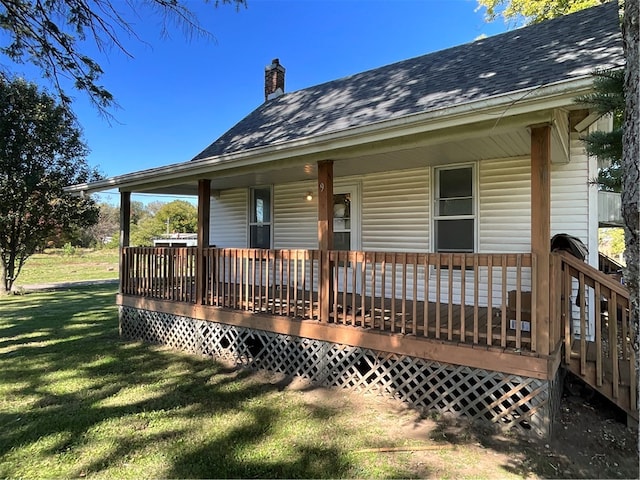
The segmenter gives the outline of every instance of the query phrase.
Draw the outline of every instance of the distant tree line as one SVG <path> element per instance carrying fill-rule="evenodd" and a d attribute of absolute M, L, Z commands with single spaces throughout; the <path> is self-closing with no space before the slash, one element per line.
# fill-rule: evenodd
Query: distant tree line
<path fill-rule="evenodd" d="M 130 245 L 135 246 L 148 246 L 153 245 L 153 239 L 167 233 L 195 233 L 197 228 L 197 208 L 192 204 L 183 200 L 175 200 L 170 202 L 155 201 L 145 204 L 139 201 L 131 201 L 131 232 Z M 98 204 L 99 211 L 97 223 L 88 228 L 75 228 L 57 232 L 46 240 L 41 247 L 60 248 L 68 243 L 78 247 L 113 248 L 118 247 L 120 224 L 120 211 L 118 206 L 103 202 Z"/>

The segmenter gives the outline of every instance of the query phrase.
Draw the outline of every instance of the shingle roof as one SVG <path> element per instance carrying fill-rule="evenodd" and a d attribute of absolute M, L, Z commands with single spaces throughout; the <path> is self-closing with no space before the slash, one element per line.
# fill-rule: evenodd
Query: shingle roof
<path fill-rule="evenodd" d="M 470 102 L 508 93 L 588 76 L 595 69 L 623 66 L 623 57 L 617 5 L 615 1 L 573 14 L 378 68 L 283 95 L 262 104 L 194 158 L 194 160 L 310 137 Z"/>

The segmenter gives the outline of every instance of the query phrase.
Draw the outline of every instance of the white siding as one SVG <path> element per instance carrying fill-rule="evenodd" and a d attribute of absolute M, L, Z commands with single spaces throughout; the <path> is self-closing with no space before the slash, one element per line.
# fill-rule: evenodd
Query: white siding
<path fill-rule="evenodd" d="M 315 182 L 298 182 L 274 186 L 274 219 L 273 244 L 276 249 L 318 249 L 317 230 L 317 188 Z M 313 201 L 306 201 L 307 192 L 312 192 Z"/>
<path fill-rule="evenodd" d="M 362 248 L 367 251 L 425 252 L 429 250 L 430 200 L 429 196 L 430 184 L 429 168 L 420 169 L 386 172 L 368 175 L 362 177 Z"/>
<path fill-rule="evenodd" d="M 589 165 L 589 160 L 578 134 L 571 134 L 571 162 L 565 165 L 553 165 L 551 179 L 551 234 L 566 233 L 578 237 L 589 247 L 590 228 L 589 207 L 590 190 L 597 187 L 588 185 L 590 178 L 597 176 L 596 172 L 590 172 Z M 576 299 L 579 284 L 574 280 L 571 300 L 573 310 L 572 314 L 574 331 L 579 331 L 579 310 Z M 589 317 L 587 329 L 587 338 L 591 339 L 594 323 L 594 313 L 588 306 L 594 302 L 593 290 L 589 289 L 586 301 Z M 591 235 L 598 235 L 596 231 Z"/>
<path fill-rule="evenodd" d="M 515 159 L 513 160 L 487 160 L 479 163 L 479 234 L 478 251 L 484 253 L 518 253 L 530 251 L 531 228 L 530 224 L 531 206 L 531 190 L 530 159 Z"/>
<path fill-rule="evenodd" d="M 589 233 L 589 167 L 588 158 L 584 152 L 583 146 L 577 135 L 573 135 L 571 141 L 571 162 L 563 165 L 552 165 L 551 174 L 551 234 L 566 233 L 576 236 L 587 244 Z"/>
<path fill-rule="evenodd" d="M 211 197 L 210 228 L 210 243 L 220 248 L 241 247 L 247 247 L 247 189 L 234 189 L 230 190 L 221 191 L 218 198 Z"/>

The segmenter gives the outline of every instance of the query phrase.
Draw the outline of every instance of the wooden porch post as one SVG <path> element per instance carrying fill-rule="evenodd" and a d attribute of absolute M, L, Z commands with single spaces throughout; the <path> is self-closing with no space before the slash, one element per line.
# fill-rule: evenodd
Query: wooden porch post
<path fill-rule="evenodd" d="M 203 304 L 205 300 L 206 288 L 208 277 L 208 270 L 205 258 L 205 249 L 209 248 L 210 240 L 210 207 L 211 181 L 207 179 L 202 179 L 198 181 L 198 220 L 197 243 L 196 280 L 196 304 Z"/>
<path fill-rule="evenodd" d="M 320 311 L 320 320 L 326 322 L 329 320 L 329 309 L 331 281 L 331 268 L 328 255 L 328 251 L 333 249 L 333 161 L 328 160 L 318 162 L 318 239 L 320 254 L 320 277 L 319 294 L 318 298 Z"/>
<path fill-rule="evenodd" d="M 124 248 L 130 246 L 130 228 L 131 206 L 131 192 L 120 191 L 120 227 L 119 250 L 119 293 L 124 293 L 124 287 L 125 278 L 123 269 L 125 268 L 123 256 L 124 252 Z"/>
<path fill-rule="evenodd" d="M 535 294 L 535 308 L 537 331 L 537 337 L 536 341 L 538 352 L 543 355 L 548 355 L 550 351 L 550 270 L 551 206 L 550 161 L 551 128 L 549 124 L 531 126 L 531 250 L 536 257 L 537 271 L 533 287 Z"/>

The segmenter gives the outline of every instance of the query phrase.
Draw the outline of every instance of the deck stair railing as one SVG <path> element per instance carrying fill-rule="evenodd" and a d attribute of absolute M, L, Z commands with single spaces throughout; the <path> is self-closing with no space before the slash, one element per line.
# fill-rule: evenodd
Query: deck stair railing
<path fill-rule="evenodd" d="M 637 376 L 629 312 L 629 292 L 614 276 L 607 275 L 564 252 L 552 253 L 552 262 L 556 285 L 560 292 L 556 297 L 555 311 L 561 320 L 558 324 L 564 326 L 560 336 L 564 344 L 564 364 L 575 374 L 581 378 L 589 385 L 607 397 L 634 418 L 638 419 L 637 386 Z"/>

